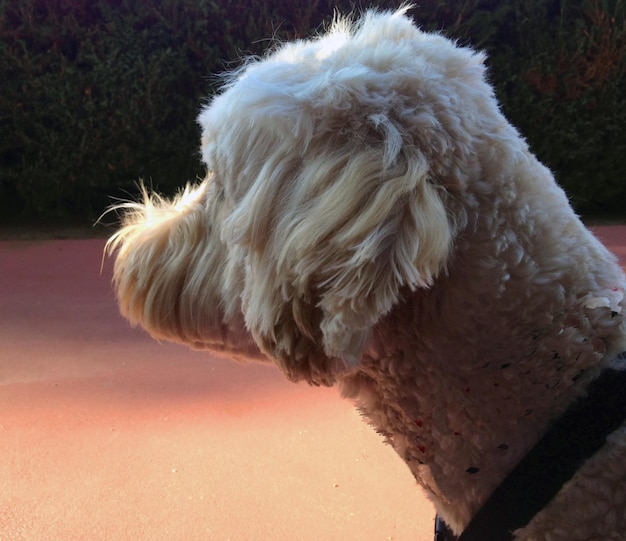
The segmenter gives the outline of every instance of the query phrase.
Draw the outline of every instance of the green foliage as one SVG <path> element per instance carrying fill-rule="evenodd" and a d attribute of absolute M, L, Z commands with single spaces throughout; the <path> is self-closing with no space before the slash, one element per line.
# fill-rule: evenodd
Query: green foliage
<path fill-rule="evenodd" d="M 510 53 L 500 54 L 492 52 L 493 78 L 505 113 L 527 138 L 532 148 L 544 162 L 550 166 L 578 209 L 587 213 L 600 213 L 606 211 L 624 212 L 626 208 L 626 161 L 621 159 L 626 153 L 626 3 L 622 0 L 585 0 L 579 1 L 527 0 L 514 3 L 507 17 L 507 39 Z"/>
<path fill-rule="evenodd" d="M 139 176 L 157 183 L 184 176 L 193 178 L 199 170 L 194 157 L 198 133 L 194 124 L 199 94 L 205 93 L 204 66 L 215 64 L 218 53 L 212 45 L 200 39 L 207 33 L 194 8 L 190 18 L 185 12 L 189 6 L 178 2 L 83 2 L 79 0 L 28 0 L 4 2 L 2 8 L 0 52 L 4 85 L 0 103 L 0 141 L 2 202 L 14 216 L 17 211 L 33 216 L 44 217 L 78 214 L 89 215 L 99 212 L 108 200 L 102 195 L 132 184 Z M 211 2 L 204 2 L 207 13 L 214 9 Z"/>
<path fill-rule="evenodd" d="M 335 9 L 343 13 L 358 10 L 361 5 L 352 1 L 310 0 L 284 0 L 251 2 L 225 0 L 0 0 L 0 75 L 4 84 L 0 97 L 0 215 L 3 220 L 79 217 L 93 219 L 110 203 L 110 197 L 136 193 L 135 182 L 142 178 L 167 194 L 202 173 L 197 154 L 199 131 L 194 121 L 200 106 L 218 85 L 216 74 L 236 64 L 242 55 L 259 54 L 275 39 L 291 39 L 308 35 L 333 19 Z M 425 29 L 438 30 L 488 52 L 491 76 L 506 115 L 527 137 L 534 151 L 554 170 L 580 211 L 596 211 L 622 207 L 626 194 L 626 162 L 619 158 L 626 153 L 625 36 L 625 6 L 623 0 L 458 0 L 423 0 L 411 13 Z M 381 7 L 394 8 L 403 2 L 380 2 Z"/>

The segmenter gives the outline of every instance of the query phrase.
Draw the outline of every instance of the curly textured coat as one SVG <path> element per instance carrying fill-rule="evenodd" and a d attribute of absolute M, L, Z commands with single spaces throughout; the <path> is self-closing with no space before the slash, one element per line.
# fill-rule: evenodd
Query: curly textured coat
<path fill-rule="evenodd" d="M 484 56 L 439 36 L 420 32 L 402 10 L 394 13 L 367 12 L 358 22 L 336 21 L 329 32 L 313 40 L 282 44 L 260 61 L 250 61 L 230 76 L 223 90 L 201 113 L 202 157 L 209 171 L 206 180 L 170 202 L 146 193 L 143 203 L 127 204 L 123 227 L 110 241 L 109 249 L 117 251 L 114 279 L 122 314 L 157 337 L 228 353 L 239 359 L 273 360 L 291 380 L 339 386 L 402 457 L 452 529 L 459 533 L 495 488 L 549 426 L 626 345 L 623 292 L 626 279 L 616 260 L 578 220 L 550 172 L 536 160 L 519 134 L 505 119 L 485 78 Z M 530 524 L 515 535 L 518 540 L 625 539 L 626 526 L 626 429 L 624 424 Z"/>

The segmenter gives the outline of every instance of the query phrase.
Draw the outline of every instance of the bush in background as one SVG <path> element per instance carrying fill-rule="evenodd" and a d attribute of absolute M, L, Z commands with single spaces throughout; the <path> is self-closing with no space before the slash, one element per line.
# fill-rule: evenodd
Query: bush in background
<path fill-rule="evenodd" d="M 110 196 L 134 197 L 138 178 L 169 194 L 186 181 L 203 175 L 197 154 L 199 132 L 194 120 L 201 104 L 218 86 L 219 79 L 212 75 L 235 65 L 242 55 L 261 53 L 269 45 L 268 36 L 285 39 L 305 36 L 332 20 L 334 7 L 344 13 L 354 9 L 353 2 L 286 0 L 250 2 L 227 0 L 0 0 L 0 75 L 4 84 L 0 97 L 0 215 L 3 221 L 73 218 L 92 221 L 111 201 Z M 467 0 L 463 1 L 425 0 L 410 12 L 425 29 L 440 30 L 464 43 L 488 51 L 491 77 L 508 118 L 526 135 L 533 150 L 553 169 L 580 212 L 623 211 L 626 198 L 626 161 L 619 159 L 626 153 L 625 8 L 624 0 Z M 378 2 L 386 8 L 395 8 L 402 2 Z"/>
<path fill-rule="evenodd" d="M 511 52 L 495 55 L 492 71 L 498 95 L 502 101 L 505 113 L 527 138 L 532 148 L 543 162 L 551 167 L 571 198 L 576 209 L 593 214 L 611 211 L 626 215 L 626 161 L 621 158 L 626 155 L 626 3 L 622 0 L 597 0 L 565 1 L 528 0 L 514 3 L 507 21 L 501 28 L 507 28 Z"/>
<path fill-rule="evenodd" d="M 207 36 L 216 31 L 210 27 L 211 18 L 199 19 L 195 2 L 123 1 L 28 0 L 5 3 L 3 11 L 1 51 L 4 86 L 0 104 L 0 140 L 2 205 L 11 213 L 37 217 L 94 216 L 109 202 L 105 194 L 117 193 L 141 177 L 158 184 L 193 178 L 200 171 L 195 156 L 198 135 L 194 122 L 200 94 L 206 93 L 205 67 L 216 63 L 220 53 Z"/>

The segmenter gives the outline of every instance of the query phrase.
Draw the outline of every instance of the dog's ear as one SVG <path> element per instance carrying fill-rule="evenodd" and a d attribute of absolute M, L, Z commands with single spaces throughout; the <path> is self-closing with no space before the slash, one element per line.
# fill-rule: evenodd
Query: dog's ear
<path fill-rule="evenodd" d="M 358 365 L 373 326 L 400 298 L 401 292 L 429 286 L 445 265 L 450 250 L 452 234 L 445 206 L 445 192 L 430 178 L 428 159 L 415 148 L 403 148 L 401 134 L 390 121 L 379 116 L 370 119 L 373 136 L 357 143 L 344 133 L 335 142 L 327 136 L 309 141 L 304 152 L 282 149 L 266 158 L 245 194 L 235 202 L 223 228 L 223 239 L 232 247 L 231 256 L 246 266 L 242 305 L 247 326 L 264 352 L 275 359 L 291 379 L 306 379 L 312 383 L 332 384 L 338 374 Z M 249 155 L 249 163 L 259 162 Z"/>
<path fill-rule="evenodd" d="M 451 245 L 451 232 L 444 202 L 444 192 L 429 180 L 426 159 L 418 154 L 410 157 L 402 155 L 394 166 L 384 170 L 380 155 L 367 151 L 351 160 L 335 180 L 334 194 L 328 194 L 327 201 L 311 213 L 312 222 L 318 217 L 323 233 L 313 245 L 310 253 L 300 253 L 294 262 L 297 274 L 309 275 L 319 296 L 318 305 L 322 313 L 321 326 L 325 354 L 341 359 L 346 367 L 358 365 L 372 326 L 399 301 L 402 288 L 408 292 L 420 287 L 428 287 L 445 264 Z"/>

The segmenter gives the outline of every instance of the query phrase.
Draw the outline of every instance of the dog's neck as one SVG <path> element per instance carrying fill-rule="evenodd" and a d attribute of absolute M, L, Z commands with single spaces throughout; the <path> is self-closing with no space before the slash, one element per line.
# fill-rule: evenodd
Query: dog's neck
<path fill-rule="evenodd" d="M 485 304 L 481 292 L 499 285 L 480 281 L 477 274 L 474 292 L 467 284 L 467 267 L 463 280 L 456 281 L 453 273 L 442 279 L 430 290 L 407 295 L 405 303 L 397 307 L 377 325 L 359 372 L 348 377 L 341 383 L 344 395 L 355 398 L 364 415 L 395 449 L 427 492 L 439 512 L 459 534 L 493 491 L 536 443 L 552 421 L 563 412 L 599 370 L 606 352 L 604 338 L 615 328 L 597 325 L 597 319 L 607 316 L 603 311 L 587 310 L 583 299 L 569 306 L 554 306 L 550 312 L 538 304 L 534 314 L 527 298 L 517 298 L 502 290 L 497 303 Z M 515 320 L 522 307 L 530 323 Z M 462 307 L 455 305 L 459 298 L 464 302 Z"/>
<path fill-rule="evenodd" d="M 552 419 L 561 413 L 561 408 L 552 407 L 546 402 L 532 400 L 530 392 L 513 393 L 516 384 L 496 372 L 481 380 L 470 375 L 456 375 L 427 370 L 403 371 L 402 363 L 395 364 L 391 358 L 388 366 L 374 368 L 384 356 L 375 355 L 371 364 L 365 358 L 363 370 L 357 375 L 359 390 L 357 400 L 363 414 L 402 458 L 435 505 L 437 510 L 458 533 L 464 529 L 489 496 L 538 441 Z M 574 383 L 566 394 L 572 399 L 587 382 L 585 377 Z M 486 385 L 502 387 L 499 401 L 489 397 Z M 413 380 L 415 392 L 410 395 L 406 394 L 406 380 Z M 511 394 L 506 396 L 507 386 Z"/>

